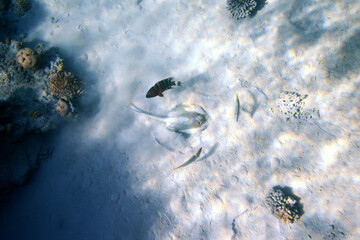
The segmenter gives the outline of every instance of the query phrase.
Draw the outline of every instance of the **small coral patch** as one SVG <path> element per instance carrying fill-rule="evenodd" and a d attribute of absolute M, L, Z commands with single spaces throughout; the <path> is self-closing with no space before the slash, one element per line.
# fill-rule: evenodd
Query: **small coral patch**
<path fill-rule="evenodd" d="M 307 94 L 300 94 L 296 92 L 286 91 L 282 93 L 281 94 L 279 98 L 278 98 L 276 102 L 276 106 L 277 110 L 281 113 L 286 121 L 292 120 L 293 119 L 297 119 L 305 122 L 312 119 L 316 119 L 320 118 L 320 113 L 318 109 L 307 106 L 306 101 L 306 100 L 308 96 Z"/>
<path fill-rule="evenodd" d="M 70 107 L 68 103 L 63 99 L 60 99 L 57 104 L 56 110 L 60 116 L 64 117 L 68 115 L 70 111 Z"/>
<path fill-rule="evenodd" d="M 19 50 L 16 56 L 18 63 L 20 63 L 24 68 L 28 69 L 33 68 L 37 66 L 39 62 L 39 58 L 37 53 L 33 50 L 30 48 L 24 48 L 20 50 Z"/>
<path fill-rule="evenodd" d="M 74 97 L 82 94 L 83 92 L 82 86 L 81 82 L 72 74 L 73 73 L 60 71 L 50 75 L 49 82 L 49 86 L 48 90 L 54 97 L 59 98 L 63 98 L 68 100 L 74 98 Z"/>
<path fill-rule="evenodd" d="M 299 219 L 303 213 L 302 205 L 298 202 L 301 199 L 292 194 L 290 188 L 286 187 L 285 188 L 279 187 L 274 187 L 268 194 L 266 197 L 266 202 L 271 211 L 274 216 L 280 220 L 285 223 L 293 223 Z"/>

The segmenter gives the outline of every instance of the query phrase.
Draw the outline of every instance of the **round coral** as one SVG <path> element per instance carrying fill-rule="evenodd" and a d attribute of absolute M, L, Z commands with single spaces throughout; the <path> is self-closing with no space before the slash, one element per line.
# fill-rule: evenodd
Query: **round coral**
<path fill-rule="evenodd" d="M 60 116 L 64 117 L 68 115 L 70 111 L 70 109 L 69 105 L 65 100 L 61 99 L 60 99 L 57 104 L 56 110 L 59 114 Z"/>
<path fill-rule="evenodd" d="M 33 68 L 37 66 L 39 62 L 39 57 L 37 53 L 33 50 L 30 48 L 26 48 L 19 50 L 19 51 L 16 56 L 18 63 L 20 63 L 24 68 L 29 69 Z"/>
<path fill-rule="evenodd" d="M 247 17 L 250 15 L 257 5 L 257 2 L 254 0 L 227 0 L 227 9 L 229 10 L 233 17 L 234 18 L 238 20 L 238 19 Z"/>

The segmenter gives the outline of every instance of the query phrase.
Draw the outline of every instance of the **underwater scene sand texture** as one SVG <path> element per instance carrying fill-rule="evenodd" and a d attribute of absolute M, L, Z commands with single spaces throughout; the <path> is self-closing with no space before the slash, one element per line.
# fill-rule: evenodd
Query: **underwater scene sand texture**
<path fill-rule="evenodd" d="M 227 8 L 227 1 L 214 0 L 200 1 L 131 0 L 117 1 L 76 1 L 34 0 L 30 11 L 17 23 L 25 35 L 23 42 L 41 41 L 60 50 L 65 57 L 64 63 L 86 82 L 82 103 L 84 115 L 55 134 L 52 158 L 43 163 L 31 182 L 14 193 L 9 201 L 0 208 L 0 239 L 155 239 L 360 239 L 360 129 L 360 3 L 355 0 L 334 1 L 296 0 L 284 1 L 270 0 L 252 16 L 235 20 Z M 275 186 L 293 193 L 288 202 L 298 201 L 301 208 L 293 223 L 281 221 L 272 212 L 268 196 Z M 159 81 L 171 76 L 182 84 L 164 92 L 162 97 L 146 98 L 146 93 Z M 197 120 L 202 121 L 198 127 L 184 127 L 183 120 L 198 124 Z M 175 170 L 190 159 L 192 163 Z"/>

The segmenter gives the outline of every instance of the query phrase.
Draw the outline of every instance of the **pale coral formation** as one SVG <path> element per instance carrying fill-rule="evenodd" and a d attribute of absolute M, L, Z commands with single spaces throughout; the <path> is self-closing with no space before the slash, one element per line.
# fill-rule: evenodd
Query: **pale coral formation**
<path fill-rule="evenodd" d="M 230 12 L 233 18 L 238 20 L 239 19 L 244 18 L 249 16 L 256 7 L 257 5 L 257 1 L 253 0 L 227 0 L 227 8 Z"/>
<path fill-rule="evenodd" d="M 30 48 L 23 48 L 18 52 L 16 56 L 18 63 L 20 63 L 24 68 L 29 69 L 33 68 L 37 66 L 39 62 L 39 57 L 37 53 L 33 50 Z"/>
<path fill-rule="evenodd" d="M 286 193 L 288 188 L 274 187 L 268 194 L 266 197 L 266 202 L 271 211 L 274 216 L 280 220 L 285 223 L 293 223 L 298 220 L 301 216 L 303 211 L 299 202 L 299 198 L 288 192 Z"/>
<path fill-rule="evenodd" d="M 72 74 L 73 73 L 60 71 L 50 75 L 49 84 L 49 91 L 54 97 L 59 98 L 63 98 L 68 100 L 73 98 L 76 96 L 81 95 L 83 90 L 81 84 L 82 86 L 81 82 Z"/>
<path fill-rule="evenodd" d="M 68 103 L 63 99 L 59 99 L 58 103 L 57 104 L 56 110 L 60 116 L 64 117 L 68 115 L 70 111 L 70 107 Z"/>

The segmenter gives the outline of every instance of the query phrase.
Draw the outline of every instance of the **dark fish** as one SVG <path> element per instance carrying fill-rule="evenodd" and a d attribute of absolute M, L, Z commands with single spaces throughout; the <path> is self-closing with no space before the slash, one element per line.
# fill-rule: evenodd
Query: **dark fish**
<path fill-rule="evenodd" d="M 181 86 L 181 82 L 172 80 L 174 79 L 171 77 L 162 80 L 158 82 L 152 87 L 150 89 L 147 93 L 146 96 L 146 98 L 150 98 L 158 96 L 163 97 L 163 93 L 164 91 L 172 88 L 172 86 Z"/>
<path fill-rule="evenodd" d="M 237 92 L 236 95 L 236 103 L 235 114 L 235 118 L 236 122 L 238 122 L 240 113 L 240 102 Z"/>
<path fill-rule="evenodd" d="M 199 158 L 200 154 L 202 150 L 202 146 L 195 155 L 194 153 L 194 156 L 193 156 L 187 161 L 183 164 L 178 167 L 174 168 L 174 170 L 175 170 L 188 165 L 190 164 Z"/>

